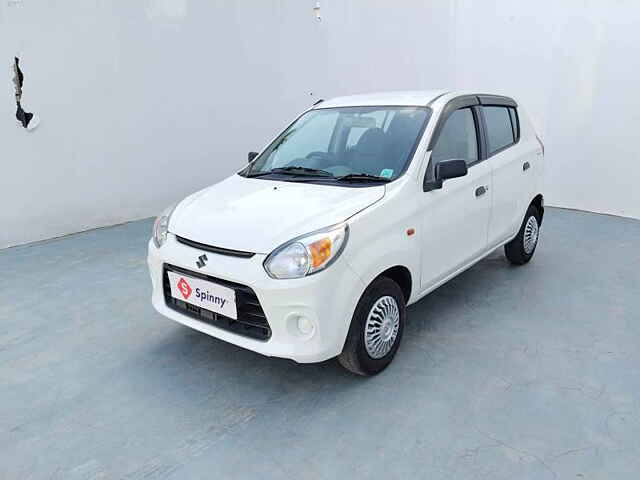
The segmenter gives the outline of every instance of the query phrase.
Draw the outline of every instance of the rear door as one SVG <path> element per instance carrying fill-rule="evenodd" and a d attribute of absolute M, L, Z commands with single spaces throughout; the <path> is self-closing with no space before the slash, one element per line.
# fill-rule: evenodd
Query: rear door
<path fill-rule="evenodd" d="M 473 260 L 486 250 L 489 218 L 491 210 L 491 167 L 485 159 L 484 147 L 481 137 L 481 128 L 476 96 L 465 100 L 455 99 L 452 107 L 443 111 L 430 146 L 431 156 L 425 179 L 425 191 L 422 196 L 422 233 L 421 237 L 422 251 L 422 264 L 421 287 L 426 289 L 436 284 Z M 445 180 L 441 186 L 433 186 L 430 177 L 438 162 L 450 159 L 463 159 L 467 162 L 468 172 L 466 176 Z"/>
<path fill-rule="evenodd" d="M 527 150 L 520 145 L 520 128 L 517 109 L 514 102 L 509 99 L 493 99 L 481 96 L 480 101 L 484 104 L 480 107 L 486 135 L 488 159 L 493 172 L 493 209 L 489 227 L 489 247 L 500 244 L 516 233 L 520 225 L 526 207 L 525 202 L 531 201 L 531 187 L 529 179 L 532 172 L 532 164 L 529 160 Z"/>

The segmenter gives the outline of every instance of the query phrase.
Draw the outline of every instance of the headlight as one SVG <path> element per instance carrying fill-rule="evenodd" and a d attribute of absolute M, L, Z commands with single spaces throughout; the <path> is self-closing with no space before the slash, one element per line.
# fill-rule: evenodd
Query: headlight
<path fill-rule="evenodd" d="M 264 263 L 264 267 L 269 276 L 276 279 L 289 279 L 303 277 L 325 269 L 339 257 L 345 247 L 348 236 L 348 224 L 340 224 L 296 238 L 280 246 L 269 255 Z"/>
<path fill-rule="evenodd" d="M 157 217 L 154 223 L 153 230 L 153 241 L 157 248 L 160 248 L 165 242 L 167 238 L 169 221 L 172 213 L 175 208 L 175 205 L 173 205 L 166 209 L 161 215 Z"/>

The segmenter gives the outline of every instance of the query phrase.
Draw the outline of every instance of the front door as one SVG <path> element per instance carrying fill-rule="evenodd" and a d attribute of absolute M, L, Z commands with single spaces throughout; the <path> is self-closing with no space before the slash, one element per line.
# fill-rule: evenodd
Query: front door
<path fill-rule="evenodd" d="M 480 155 L 478 112 L 470 107 L 459 109 L 450 114 L 443 127 L 432 151 L 430 161 L 434 167 L 439 161 L 451 159 L 466 159 L 468 167 L 468 175 L 458 178 L 445 180 L 441 188 L 422 193 L 422 267 L 421 284 L 422 290 L 427 289 L 440 282 L 484 253 L 487 248 L 488 228 L 491 209 L 492 187 L 492 174 L 489 162 L 483 161 Z"/>

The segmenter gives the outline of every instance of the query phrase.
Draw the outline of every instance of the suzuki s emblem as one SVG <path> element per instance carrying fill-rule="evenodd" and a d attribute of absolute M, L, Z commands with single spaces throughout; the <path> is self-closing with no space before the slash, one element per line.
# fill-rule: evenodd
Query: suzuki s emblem
<path fill-rule="evenodd" d="M 206 264 L 206 262 L 208 259 L 206 255 L 207 254 L 204 254 L 199 257 L 198 258 L 198 262 L 197 260 L 196 265 L 200 268 L 204 267 Z"/>

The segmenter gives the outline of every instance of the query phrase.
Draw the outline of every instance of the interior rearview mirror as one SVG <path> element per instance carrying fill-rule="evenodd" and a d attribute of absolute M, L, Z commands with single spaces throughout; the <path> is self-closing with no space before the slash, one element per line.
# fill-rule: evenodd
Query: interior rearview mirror
<path fill-rule="evenodd" d="M 258 152 L 249 152 L 248 155 L 248 163 L 249 163 L 255 159 L 258 155 Z"/>
<path fill-rule="evenodd" d="M 467 165 L 465 160 L 459 159 L 452 159 L 439 162 L 436 166 L 435 173 L 435 177 L 437 181 L 441 181 L 454 178 L 461 177 L 467 175 L 468 171 Z"/>

